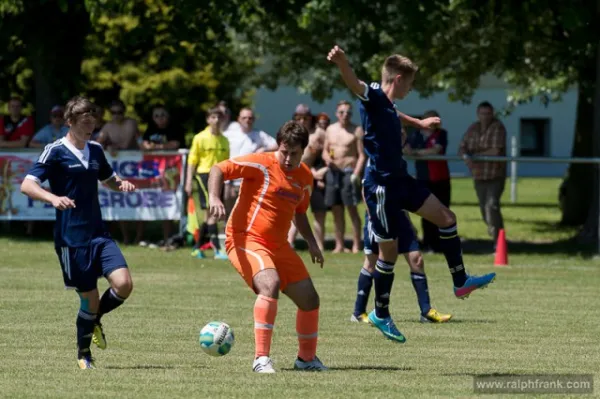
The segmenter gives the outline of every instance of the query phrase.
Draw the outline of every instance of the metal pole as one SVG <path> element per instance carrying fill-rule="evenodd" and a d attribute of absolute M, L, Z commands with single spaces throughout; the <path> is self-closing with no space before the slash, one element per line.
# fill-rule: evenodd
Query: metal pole
<path fill-rule="evenodd" d="M 517 173 L 517 163 L 514 159 L 511 163 L 511 203 L 516 203 L 517 199 L 517 182 L 518 178 Z M 511 156 L 515 159 L 518 155 L 518 140 L 516 135 L 511 136 Z"/>

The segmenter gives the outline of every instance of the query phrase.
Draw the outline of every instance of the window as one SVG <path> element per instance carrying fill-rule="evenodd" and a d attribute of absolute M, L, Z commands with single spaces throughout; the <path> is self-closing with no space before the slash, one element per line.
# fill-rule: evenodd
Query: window
<path fill-rule="evenodd" d="M 522 118 L 520 122 L 520 156 L 548 156 L 550 152 L 550 119 L 544 118 Z"/>

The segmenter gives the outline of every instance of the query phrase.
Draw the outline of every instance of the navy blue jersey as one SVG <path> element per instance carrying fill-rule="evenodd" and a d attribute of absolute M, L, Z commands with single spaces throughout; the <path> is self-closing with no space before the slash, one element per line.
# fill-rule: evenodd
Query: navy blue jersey
<path fill-rule="evenodd" d="M 401 131 L 402 127 L 400 119 L 397 114 L 395 106 L 381 89 L 379 84 L 374 82 L 365 88 L 364 94 L 360 96 L 359 107 L 362 125 L 364 132 L 364 148 L 368 158 L 372 177 L 383 183 L 389 181 L 394 178 L 407 176 L 407 165 L 402 156 L 402 136 Z"/>
<path fill-rule="evenodd" d="M 87 246 L 94 237 L 110 237 L 103 223 L 98 197 L 98 181 L 105 181 L 113 176 L 114 172 L 107 160 L 100 144 L 89 141 L 83 150 L 79 150 L 64 137 L 56 142 L 47 145 L 37 161 L 30 171 L 26 178 L 34 180 L 40 183 L 49 180 L 51 192 L 60 197 L 66 196 L 75 202 L 75 207 L 61 211 L 56 209 L 55 242 L 57 247 L 78 247 Z"/>

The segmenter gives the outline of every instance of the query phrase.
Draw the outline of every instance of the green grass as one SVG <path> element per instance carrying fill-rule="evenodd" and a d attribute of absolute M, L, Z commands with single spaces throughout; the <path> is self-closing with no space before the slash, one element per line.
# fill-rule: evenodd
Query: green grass
<path fill-rule="evenodd" d="M 190 259 L 188 249 L 169 253 L 131 247 L 123 249 L 134 277 L 134 293 L 125 305 L 103 319 L 109 344 L 107 351 L 94 350 L 99 369 L 89 373 L 75 369 L 74 324 L 78 303 L 75 293 L 63 290 L 59 267 L 51 241 L 32 242 L 16 238 L 0 238 L 2 257 L 0 268 L 0 397 L 81 397 L 85 395 L 101 398 L 152 397 L 174 398 L 243 397 L 329 398 L 358 397 L 385 398 L 406 397 L 473 397 L 472 374 L 546 374 L 597 373 L 600 348 L 597 343 L 600 273 L 599 262 L 571 248 L 569 254 L 552 241 L 564 241 L 573 231 L 553 227 L 560 217 L 555 203 L 558 180 L 522 179 L 519 188 L 519 205 L 503 207 L 509 239 L 513 240 L 509 268 L 493 268 L 493 256 L 464 253 L 467 266 L 472 273 L 498 272 L 497 283 L 461 302 L 453 297 L 448 270 L 441 255 L 426 255 L 430 293 L 437 309 L 455 314 L 454 322 L 444 325 L 423 325 L 418 322 L 418 308 L 405 264 L 398 263 L 391 310 L 408 341 L 403 346 L 386 340 L 372 328 L 348 323 L 354 300 L 356 279 L 363 257 L 357 254 L 326 255 L 326 268 L 309 267 L 321 298 L 319 357 L 334 370 L 325 374 L 309 374 L 290 371 L 296 354 L 295 311 L 287 297 L 281 300 L 275 330 L 272 355 L 279 373 L 268 377 L 251 373 L 253 350 L 253 295 L 228 263 Z M 471 241 L 485 238 L 485 227 L 482 223 L 469 180 L 455 180 L 453 197 L 462 235 Z M 197 334 L 204 324 L 214 319 L 229 322 L 236 332 L 236 343 L 231 353 L 223 358 L 211 358 L 200 351 Z"/>

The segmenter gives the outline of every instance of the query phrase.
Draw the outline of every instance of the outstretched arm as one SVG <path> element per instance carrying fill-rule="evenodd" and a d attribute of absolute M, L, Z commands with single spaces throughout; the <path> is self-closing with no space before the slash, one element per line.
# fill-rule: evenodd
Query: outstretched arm
<path fill-rule="evenodd" d="M 439 117 L 432 117 L 424 119 L 419 119 L 411 117 L 397 110 L 396 111 L 398 116 L 405 124 L 421 129 L 429 129 L 437 127 L 440 125 L 441 121 Z"/>
<path fill-rule="evenodd" d="M 349 89 L 358 96 L 363 96 L 365 92 L 366 84 L 358 79 L 350 65 L 344 51 L 340 47 L 336 45 L 332 49 L 329 53 L 327 59 L 332 62 L 335 63 L 340 71 L 342 78 Z"/>

